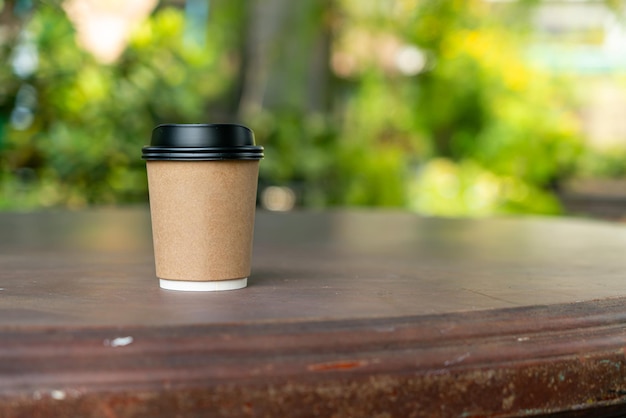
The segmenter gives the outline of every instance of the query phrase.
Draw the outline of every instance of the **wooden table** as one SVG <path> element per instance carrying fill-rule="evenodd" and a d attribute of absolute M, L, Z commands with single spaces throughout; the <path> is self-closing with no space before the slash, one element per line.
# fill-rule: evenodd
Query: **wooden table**
<path fill-rule="evenodd" d="M 566 416 L 618 416 L 626 414 L 626 226 L 616 224 L 552 218 L 507 218 L 484 220 L 425 219 L 408 213 L 363 211 L 258 213 L 252 276 L 247 289 L 218 293 L 184 293 L 159 289 L 154 272 L 148 209 L 144 208 L 0 215 L 0 417 L 113 417 L 238 416 L 301 417 L 521 416 L 554 414 Z"/>

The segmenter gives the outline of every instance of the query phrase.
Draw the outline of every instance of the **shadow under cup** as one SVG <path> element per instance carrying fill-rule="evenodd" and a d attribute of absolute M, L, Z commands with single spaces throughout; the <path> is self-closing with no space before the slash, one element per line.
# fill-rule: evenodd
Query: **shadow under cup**
<path fill-rule="evenodd" d="M 233 290 L 245 287 L 250 274 L 259 162 L 263 157 L 263 147 L 255 145 L 253 132 L 244 126 L 231 124 L 169 124 L 158 126 L 153 130 L 151 144 L 142 148 L 142 158 L 146 159 L 156 272 L 161 288 L 173 290 L 200 291 Z"/>

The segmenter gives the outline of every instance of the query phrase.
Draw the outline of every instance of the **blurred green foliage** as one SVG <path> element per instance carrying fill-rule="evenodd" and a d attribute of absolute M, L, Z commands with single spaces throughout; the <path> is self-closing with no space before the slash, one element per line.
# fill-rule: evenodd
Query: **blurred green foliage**
<path fill-rule="evenodd" d="M 559 213 L 559 206 L 551 188 L 572 172 L 582 148 L 574 106 L 569 102 L 566 86 L 553 77 L 530 68 L 521 55 L 524 27 L 513 28 L 500 20 L 495 21 L 487 3 L 474 1 L 421 1 L 416 10 L 410 2 L 401 3 L 381 21 L 381 14 L 360 10 L 356 2 L 347 2 L 361 19 L 350 23 L 351 29 L 370 34 L 375 26 L 380 32 L 373 36 L 383 39 L 392 28 L 399 44 L 417 45 L 431 62 L 431 68 L 412 76 L 387 71 L 373 58 L 360 65 L 362 74 L 356 74 L 360 94 L 355 95 L 348 112 L 354 118 L 346 120 L 345 132 L 358 125 L 357 136 L 367 146 L 378 149 L 373 155 L 396 155 L 395 165 L 384 161 L 381 165 L 403 167 L 408 171 L 403 176 L 391 169 L 381 188 L 399 181 L 408 184 L 408 193 L 398 194 L 393 203 L 402 203 L 422 213 L 453 216 L 519 212 Z M 362 181 L 357 177 L 349 177 L 355 182 Z"/>
<path fill-rule="evenodd" d="M 0 105 L 3 110 L 0 146 L 0 208 L 29 208 L 58 206 L 81 207 L 87 204 L 104 204 L 146 201 L 145 163 L 139 158 L 141 146 L 147 143 L 151 130 L 156 123 L 174 121 L 186 124 L 206 119 L 206 113 L 215 102 L 222 102 L 228 93 L 236 63 L 232 53 L 240 42 L 236 31 L 227 30 L 230 22 L 241 20 L 239 2 L 225 2 L 216 12 L 215 21 L 222 25 L 210 25 L 205 36 L 211 41 L 212 48 L 186 43 L 184 39 L 185 22 L 183 13 L 178 9 L 164 8 L 157 11 L 134 31 L 127 48 L 122 57 L 112 65 L 102 65 L 76 44 L 74 28 L 61 8 L 45 3 L 39 4 L 24 28 L 38 49 L 39 63 L 36 73 L 24 80 L 11 75 L 9 66 L 3 67 L 0 77 L 3 82 Z M 24 86 L 36 92 L 35 120 L 25 129 L 13 129 L 8 114 Z M 11 49 L 4 48 L 2 60 L 7 63 L 11 60 Z"/>
<path fill-rule="evenodd" d="M 606 157 L 590 153 L 584 145 L 569 82 L 529 66 L 521 52 L 528 30 L 523 17 L 535 2 L 520 2 L 509 15 L 495 14 L 484 1 L 436 0 L 386 2 L 378 1 L 341 0 L 318 3 L 297 17 L 307 24 L 290 25 L 290 37 L 309 36 L 318 29 L 330 33 L 329 56 L 330 78 L 322 88 L 327 92 L 324 109 L 308 110 L 305 97 L 290 81 L 303 79 L 279 71 L 302 71 L 302 62 L 277 55 L 268 66 L 293 87 L 285 88 L 289 103 L 239 113 L 239 120 L 254 129 L 258 142 L 266 147 L 266 158 L 261 165 L 261 183 L 293 186 L 304 206 L 346 205 L 404 207 L 426 214 L 449 216 L 479 216 L 500 213 L 560 213 L 555 191 L 561 182 L 582 169 L 592 173 L 595 167 L 605 166 Z M 22 80 L 8 66 L 0 68 L 0 208 L 28 208 L 140 202 L 146 199 L 145 165 L 139 156 L 153 126 L 160 122 L 216 122 L 224 114 L 236 115 L 244 58 L 244 34 L 252 8 L 240 1 L 212 1 L 205 46 L 186 42 L 184 11 L 161 6 L 135 30 L 122 57 L 112 65 L 101 65 L 76 45 L 74 30 L 61 8 L 41 2 L 24 25 L 40 53 L 38 71 Z M 33 123 L 23 130 L 11 126 L 10 113 L 24 85 L 33 87 L 37 97 Z M 403 48 L 414 59 L 422 59 L 422 68 L 402 72 L 395 59 Z M 9 63 L 18 37 L 2 46 L 0 58 Z M 620 159 L 614 161 L 619 174 Z"/>

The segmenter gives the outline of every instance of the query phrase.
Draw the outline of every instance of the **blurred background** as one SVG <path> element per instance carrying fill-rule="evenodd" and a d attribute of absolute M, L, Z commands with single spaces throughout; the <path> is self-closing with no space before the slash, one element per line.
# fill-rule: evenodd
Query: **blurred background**
<path fill-rule="evenodd" d="M 145 163 L 139 156 L 157 123 L 239 122 L 251 127 L 266 150 L 260 173 L 259 205 L 272 211 L 338 206 L 393 207 L 436 216 L 487 216 L 512 213 L 586 216 L 625 221 L 626 215 L 626 7 L 624 1 L 348 0 L 49 0 L 0 0 L 0 210 L 27 210 L 146 203 Z"/>

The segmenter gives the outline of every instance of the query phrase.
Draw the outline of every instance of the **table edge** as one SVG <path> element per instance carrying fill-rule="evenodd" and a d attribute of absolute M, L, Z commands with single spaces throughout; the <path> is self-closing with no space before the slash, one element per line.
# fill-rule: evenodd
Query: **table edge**
<path fill-rule="evenodd" d="M 626 297 L 556 305 L 547 305 L 431 315 L 361 319 L 287 321 L 176 326 L 33 327 L 0 327 L 0 412 L 15 411 L 49 403 L 55 407 L 84 405 L 90 399 L 126 399 L 127 403 L 141 394 L 145 407 L 160 405 L 158 410 L 167 411 L 167 405 L 180 405 L 181 397 L 206 397 L 207 389 L 217 397 L 214 401 L 250 402 L 278 413 L 276 409 L 313 402 L 330 402 L 329 397 L 338 405 L 345 396 L 365 397 L 362 406 L 374 399 L 384 403 L 395 397 L 394 406 L 418 405 L 422 412 L 438 413 L 445 395 L 447 411 L 469 414 L 509 413 L 512 417 L 525 412 L 543 413 L 606 406 L 626 408 Z M 472 394 L 479 385 L 481 395 L 478 400 Z"/>

